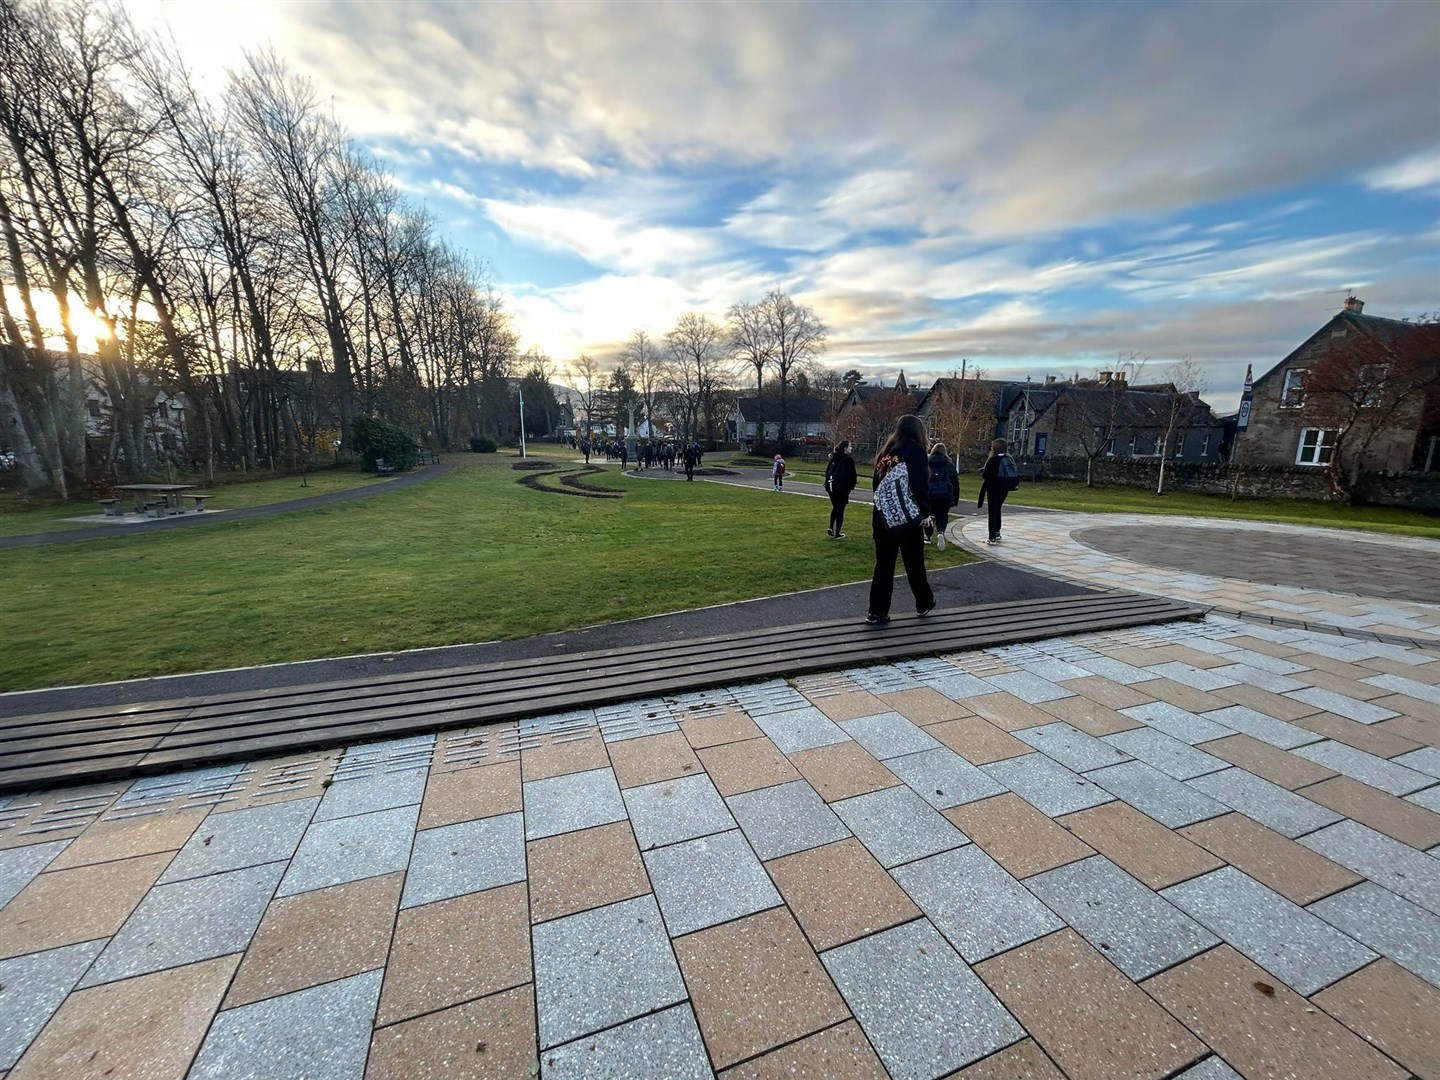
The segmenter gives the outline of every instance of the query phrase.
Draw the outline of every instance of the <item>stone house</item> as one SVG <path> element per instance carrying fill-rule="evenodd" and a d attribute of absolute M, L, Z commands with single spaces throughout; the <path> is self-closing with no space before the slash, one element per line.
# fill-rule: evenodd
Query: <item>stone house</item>
<path fill-rule="evenodd" d="M 728 441 L 750 446 L 757 441 L 772 441 L 778 438 L 781 419 L 779 397 L 768 395 L 764 398 L 746 397 L 737 398 L 733 409 L 727 418 Z M 827 416 L 827 403 L 823 397 L 789 397 L 785 408 L 786 438 L 792 440 L 814 439 L 830 443 L 834 436 L 834 429 Z"/>
<path fill-rule="evenodd" d="M 1012 455 L 1022 458 L 1041 456 L 1048 458 L 1080 458 L 1094 456 L 1108 458 L 1157 460 L 1162 454 L 1174 396 L 1174 388 L 1160 384 L 1129 387 L 1122 372 L 1102 372 L 1099 379 L 1070 383 L 1047 382 L 1038 386 L 1023 386 L 1006 397 L 998 432 L 1010 445 Z M 1225 424 L 1204 401 L 1193 395 L 1182 407 L 1170 438 L 1169 459 L 1186 462 L 1219 464 Z"/>
<path fill-rule="evenodd" d="M 1375 405 L 1380 407 L 1391 356 L 1398 358 L 1421 336 L 1421 325 L 1365 314 L 1363 300 L 1349 296 L 1341 310 L 1287 356 L 1254 380 L 1249 428 L 1238 436 L 1238 453 L 1244 464 L 1319 467 L 1330 466 L 1340 428 L 1335 398 L 1345 396 L 1332 385 L 1326 389 L 1327 402 L 1318 398 L 1315 373 L 1324 363 L 1332 373 L 1338 356 L 1355 356 L 1354 375 L 1361 398 L 1355 404 L 1364 406 L 1365 380 L 1373 380 Z M 1440 352 L 1419 359 L 1420 372 L 1411 367 L 1409 375 L 1428 381 L 1428 386 L 1409 394 L 1383 415 L 1383 426 L 1374 431 L 1364 451 L 1366 469 L 1389 472 L 1440 470 Z M 1353 409 L 1354 419 L 1364 424 L 1364 407 Z M 1414 365 L 1417 358 L 1409 357 L 1405 363 Z"/>

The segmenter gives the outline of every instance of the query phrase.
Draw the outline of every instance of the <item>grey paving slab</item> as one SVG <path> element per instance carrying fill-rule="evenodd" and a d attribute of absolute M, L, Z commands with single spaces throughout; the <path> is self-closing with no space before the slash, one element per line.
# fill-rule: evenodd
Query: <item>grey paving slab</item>
<path fill-rule="evenodd" d="M 846 741 L 850 738 L 838 725 L 817 708 L 804 707 L 767 714 L 750 713 L 756 724 L 782 752 L 787 754 Z"/>
<path fill-rule="evenodd" d="M 1440 748 L 1425 746 L 1390 759 L 1393 763 L 1401 765 L 1407 768 L 1426 773 L 1431 778 L 1440 779 Z"/>
<path fill-rule="evenodd" d="M 1306 997 L 1377 958 L 1375 953 L 1333 928 L 1330 924 L 1229 865 L 1164 890 L 1161 894 L 1236 949 Z"/>
<path fill-rule="evenodd" d="M 1141 980 L 1218 944 L 1217 937 L 1105 857 L 1098 855 L 1029 878 L 1024 885 L 1132 979 Z"/>
<path fill-rule="evenodd" d="M 1313 705 L 1328 712 L 1351 719 L 1364 724 L 1371 724 L 1400 715 L 1395 711 L 1328 690 L 1316 687 L 1307 687 L 1303 689 L 1289 692 L 1285 696 Z"/>
<path fill-rule="evenodd" d="M 1244 663 L 1235 663 L 1212 669 L 1215 674 L 1227 677 L 1241 683 L 1279 694 L 1302 688 L 1307 684 L 1285 675 L 1278 674 L 1258 666 Z M 1298 670 L 1305 670 L 1297 665 L 1292 665 Z"/>
<path fill-rule="evenodd" d="M 412 767 L 393 772 L 377 769 L 354 774 L 353 778 L 343 779 L 340 774 L 325 792 L 315 816 L 315 821 L 325 821 L 343 817 L 421 803 L 428 775 L 428 767 Z"/>
<path fill-rule="evenodd" d="M 1204 669 L 1180 662 L 1168 662 L 1150 666 L 1149 670 L 1173 681 L 1204 691 L 1214 690 L 1236 685 L 1239 680 L 1219 673 L 1216 669 Z"/>
<path fill-rule="evenodd" d="M 1034 753 L 991 763 L 981 767 L 990 778 L 1005 786 L 1048 816 L 1055 817 L 1111 801 L 1112 796 L 1106 791 L 1042 754 Z"/>
<path fill-rule="evenodd" d="M 653 1077 L 668 1080 L 710 1080 L 714 1076 L 691 1006 L 681 1004 L 549 1050 L 544 1055 L 542 1067 L 544 1080 L 632 1080 L 639 1077 Z"/>
<path fill-rule="evenodd" d="M 1205 718 L 1273 746 L 1287 750 L 1321 741 L 1323 737 L 1291 723 L 1271 717 L 1259 711 L 1237 705 L 1201 714 Z"/>
<path fill-rule="evenodd" d="M 69 846 L 70 840 L 55 840 L 47 842 L 0 850 L 0 907 L 5 906 Z"/>
<path fill-rule="evenodd" d="M 1026 1032 L 928 921 L 920 919 L 856 941 L 822 954 L 822 961 L 892 1077 L 902 1080 L 928 1080 L 943 1076 L 1022 1038 Z"/>
<path fill-rule="evenodd" d="M 1295 754 L 1395 796 L 1403 796 L 1432 785 L 1435 781 L 1435 777 L 1337 741 L 1327 740 L 1293 750 Z"/>
<path fill-rule="evenodd" d="M 1139 721 L 1180 741 L 1193 745 L 1234 734 L 1232 730 L 1216 722 L 1179 708 L 1166 702 L 1157 701 L 1120 709 L 1122 714 Z"/>
<path fill-rule="evenodd" d="M 1106 736 L 1103 740 L 1125 754 L 1153 766 L 1171 777 L 1180 780 L 1226 768 L 1229 763 L 1153 728 L 1143 727 Z"/>
<path fill-rule="evenodd" d="M 1028 671 L 1022 670 L 1005 674 L 988 676 L 983 680 L 996 689 L 1001 690 L 1031 704 L 1036 704 L 1075 696 L 1075 692 Z"/>
<path fill-rule="evenodd" d="M 14 1065 L 104 947 L 106 940 L 100 939 L 0 961 L 0 1070 L 7 1070 Z"/>
<path fill-rule="evenodd" d="M 281 862 L 220 873 L 152 888 L 82 979 L 81 986 L 90 986 L 245 950 L 275 892 L 285 866 Z"/>
<path fill-rule="evenodd" d="M 1398 675 L 1386 673 L 1365 678 L 1361 681 L 1369 685 L 1394 692 L 1415 699 L 1427 701 L 1433 704 L 1440 704 L 1440 685 L 1432 685 Z"/>
<path fill-rule="evenodd" d="M 1412 802 L 1436 813 L 1440 813 L 1440 784 L 1423 790 L 1406 797 L 1408 801 Z"/>
<path fill-rule="evenodd" d="M 277 892 L 281 897 L 405 869 L 409 862 L 419 806 L 409 806 L 312 824 L 303 837 Z"/>
<path fill-rule="evenodd" d="M 1051 657 L 1044 657 L 1035 659 L 1022 659 L 1018 665 L 1024 670 L 1052 683 L 1060 683 L 1066 680 L 1086 677 L 1091 673 L 1083 667 L 1068 660 Z"/>
<path fill-rule="evenodd" d="M 670 935 L 676 937 L 778 905 L 783 901 L 770 878 L 739 829 L 729 831 L 644 852 L 643 857 Z"/>
<path fill-rule="evenodd" d="M 1340 820 L 1341 815 L 1240 768 L 1231 768 L 1185 781 L 1189 786 L 1288 837 L 1293 838 Z"/>
<path fill-rule="evenodd" d="M 848 837 L 850 832 L 806 781 L 800 780 L 732 796 L 728 801 L 730 809 L 760 859 L 768 860 Z"/>
<path fill-rule="evenodd" d="M 958 670 L 942 675 L 930 674 L 922 681 L 924 685 L 956 701 L 962 701 L 966 698 L 986 695 L 994 692 L 994 687 L 980 678 Z"/>
<path fill-rule="evenodd" d="M 1419 851 L 1354 821 L 1346 820 L 1300 838 L 1300 842 L 1320 854 L 1436 914 L 1440 914 L 1440 860 Z"/>
<path fill-rule="evenodd" d="M 1090 673 L 1126 685 L 1134 685 L 1163 677 L 1149 670 L 1106 657 L 1095 657 L 1079 661 L 1078 665 Z"/>
<path fill-rule="evenodd" d="M 899 712 L 888 712 L 839 723 L 842 730 L 880 760 L 937 748 L 943 745 Z"/>
<path fill-rule="evenodd" d="M 141 778 L 135 781 L 118 797 L 112 807 L 112 811 L 180 805 L 214 805 L 232 785 L 243 768 L 243 764 L 238 763 Z"/>
<path fill-rule="evenodd" d="M 382 981 L 382 970 L 376 970 L 218 1013 L 188 1075 L 188 1080 L 362 1080 L 369 1052 L 374 1016 Z"/>
<path fill-rule="evenodd" d="M 526 858 L 522 816 L 519 812 L 462 822 L 417 833 L 400 906 L 409 908 L 524 880 L 526 876 Z"/>
<path fill-rule="evenodd" d="M 896 786 L 833 803 L 831 807 L 850 830 L 882 865 L 889 868 L 968 843 L 970 839 L 908 787 Z"/>
<path fill-rule="evenodd" d="M 288 860 L 295 852 L 321 799 L 311 798 L 278 803 L 225 813 L 209 815 L 198 827 L 158 881 L 162 884 L 272 862 Z"/>
<path fill-rule="evenodd" d="M 1129 754 L 1065 723 L 1061 722 L 1023 729 L 1013 733 L 1017 738 L 1072 770 L 1080 772 L 1129 760 Z"/>
<path fill-rule="evenodd" d="M 1278 657 L 1244 648 L 1231 648 L 1221 655 L 1233 665 L 1256 669 L 1281 676 L 1295 674 L 1308 670 L 1305 665 L 1292 660 Z M 1191 642 L 1193 647 L 1199 647 L 1198 642 Z"/>
<path fill-rule="evenodd" d="M 613 771 L 607 767 L 524 783 L 523 793 L 526 839 L 532 840 L 624 820 L 628 815 Z"/>
<path fill-rule="evenodd" d="M 1440 987 L 1440 915 L 1422 908 L 1376 884 L 1367 881 L 1309 905 L 1307 910 L 1435 986 Z"/>
<path fill-rule="evenodd" d="M 704 773 L 625 790 L 623 796 L 641 851 L 733 829 L 737 824 L 708 776 Z"/>
<path fill-rule="evenodd" d="M 546 1049 L 680 1002 L 686 997 L 686 989 L 653 894 L 542 923 L 533 929 L 536 997 L 540 1045 Z"/>
<path fill-rule="evenodd" d="M 1169 828 L 1177 828 L 1228 813 L 1230 808 L 1139 760 L 1092 771 L 1086 777 L 1098 786 Z"/>
<path fill-rule="evenodd" d="M 1240 1074 L 1228 1065 L 1224 1060 L 1217 1056 L 1213 1056 L 1177 1075 L 1173 1080 L 1243 1080 Z"/>
<path fill-rule="evenodd" d="M 986 853 L 973 844 L 896 868 L 891 874 L 967 962 L 973 964 L 1061 928 L 1064 923 Z"/>
<path fill-rule="evenodd" d="M 888 760 L 886 764 L 888 768 L 933 807 L 944 809 L 1003 793 L 1004 786 L 947 746 Z"/>

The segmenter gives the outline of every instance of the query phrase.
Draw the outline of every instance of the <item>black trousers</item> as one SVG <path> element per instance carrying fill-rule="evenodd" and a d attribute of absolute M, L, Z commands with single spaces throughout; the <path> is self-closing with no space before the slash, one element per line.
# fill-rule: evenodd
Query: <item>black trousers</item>
<path fill-rule="evenodd" d="M 987 493 L 988 503 L 988 516 L 989 538 L 993 540 L 1000 537 L 1002 508 L 1008 492 L 1001 491 L 997 493 Z"/>
<path fill-rule="evenodd" d="M 948 526 L 949 506 L 939 507 L 932 501 L 932 514 L 934 521 L 934 530 L 938 533 L 943 533 Z"/>
<path fill-rule="evenodd" d="M 915 599 L 917 612 L 933 607 L 935 599 L 926 577 L 923 530 L 918 523 L 893 534 L 888 530 L 879 511 L 872 511 L 872 529 L 876 551 L 876 562 L 870 591 L 869 614 L 888 617 L 890 611 L 897 555 L 903 560 L 909 585 Z"/>
<path fill-rule="evenodd" d="M 687 481 L 693 481 L 693 473 L 694 467 L 693 463 L 686 461 L 684 468 Z"/>
<path fill-rule="evenodd" d="M 830 493 L 830 499 L 832 506 L 829 522 L 829 532 L 837 535 L 843 531 L 843 522 L 848 500 L 848 494 L 840 495 Z"/>

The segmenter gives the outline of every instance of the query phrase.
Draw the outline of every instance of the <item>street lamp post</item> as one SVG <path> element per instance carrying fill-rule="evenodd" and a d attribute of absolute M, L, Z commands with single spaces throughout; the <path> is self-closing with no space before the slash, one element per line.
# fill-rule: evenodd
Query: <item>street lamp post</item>
<path fill-rule="evenodd" d="M 519 401 L 520 455 L 522 460 L 526 458 L 525 427 L 524 418 L 523 384 L 517 385 L 517 392 Z"/>

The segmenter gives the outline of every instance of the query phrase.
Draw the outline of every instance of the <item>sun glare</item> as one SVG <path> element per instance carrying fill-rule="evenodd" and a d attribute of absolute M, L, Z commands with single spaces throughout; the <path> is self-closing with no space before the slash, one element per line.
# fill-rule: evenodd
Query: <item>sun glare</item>
<path fill-rule="evenodd" d="M 99 343 L 110 338 L 111 334 L 105 322 L 86 307 L 83 300 L 77 295 L 71 294 L 69 301 L 69 314 L 71 326 L 77 340 L 79 350 L 83 353 L 96 352 Z M 46 335 L 46 346 L 59 349 L 64 347 L 64 337 L 58 302 L 52 294 L 37 290 L 30 294 L 42 329 Z M 12 286 L 6 285 L 7 300 L 12 314 L 22 319 L 23 306 L 20 295 Z"/>

